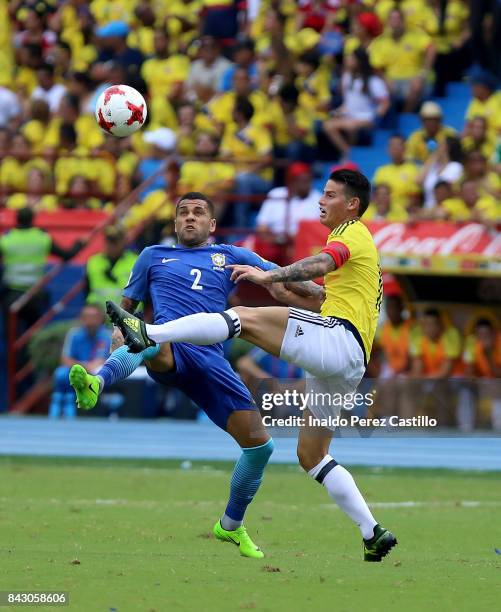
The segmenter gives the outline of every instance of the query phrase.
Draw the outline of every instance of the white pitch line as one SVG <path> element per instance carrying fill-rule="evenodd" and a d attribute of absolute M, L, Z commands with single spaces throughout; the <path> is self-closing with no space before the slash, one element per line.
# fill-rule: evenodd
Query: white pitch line
<path fill-rule="evenodd" d="M 220 500 L 193 500 L 165 502 L 154 500 L 131 500 L 115 498 L 80 499 L 46 498 L 20 498 L 0 497 L 0 504 L 11 504 L 15 502 L 19 504 L 40 505 L 45 506 L 50 505 L 94 507 L 102 506 L 143 508 L 147 509 L 192 506 L 205 506 L 220 505 Z M 373 508 L 418 508 L 451 507 L 471 508 L 486 507 L 501 507 L 501 500 L 456 500 L 434 501 L 410 501 L 367 502 Z M 298 506 L 270 501 L 264 501 L 264 505 L 291 509 Z M 301 505 L 326 509 L 337 509 L 336 504 L 315 504 L 309 505 L 307 502 Z"/>

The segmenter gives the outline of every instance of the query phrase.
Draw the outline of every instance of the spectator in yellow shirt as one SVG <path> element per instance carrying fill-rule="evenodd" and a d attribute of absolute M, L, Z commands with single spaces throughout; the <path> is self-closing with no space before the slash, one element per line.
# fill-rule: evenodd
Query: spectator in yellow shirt
<path fill-rule="evenodd" d="M 262 196 L 268 192 L 272 184 L 272 174 L 270 166 L 272 162 L 272 143 L 269 133 L 261 126 L 251 123 L 254 112 L 252 104 L 245 98 L 237 98 L 233 112 L 233 123 L 227 126 L 221 146 L 222 157 L 230 157 L 236 165 L 237 174 L 235 184 L 235 191 L 239 198 L 236 203 L 234 221 L 238 227 L 248 227 L 251 223 L 251 209 L 257 213 L 260 202 L 252 202 L 252 196 Z"/>
<path fill-rule="evenodd" d="M 427 6 L 419 8 L 416 13 L 419 18 L 419 26 L 432 38 L 437 50 L 437 55 L 434 68 L 436 77 L 434 96 L 445 96 L 445 87 L 448 81 L 460 81 L 469 59 L 469 51 L 466 46 L 471 36 L 468 24 L 469 10 L 466 2 L 459 0 L 449 0 L 445 3 L 440 0 L 428 0 Z"/>
<path fill-rule="evenodd" d="M 501 178 L 497 172 L 491 171 L 485 155 L 478 151 L 472 151 L 466 156 L 464 170 L 464 178 L 475 182 L 481 196 L 485 195 L 489 195 L 496 199 L 501 199 Z"/>
<path fill-rule="evenodd" d="M 27 175 L 32 164 L 31 160 L 32 156 L 28 140 L 23 134 L 17 133 L 12 137 L 11 146 L 7 156 L 2 160 L 0 168 L 0 184 L 4 190 L 11 191 L 22 191 L 26 189 L 27 185 Z"/>
<path fill-rule="evenodd" d="M 501 128 L 501 91 L 496 91 L 497 85 L 496 77 L 487 72 L 482 70 L 475 75 L 472 81 L 472 92 L 473 98 L 468 107 L 466 113 L 466 119 L 470 119 L 476 116 L 480 116 L 485 117 L 488 123 L 488 134 L 494 139 L 497 137 Z"/>
<path fill-rule="evenodd" d="M 26 192 L 15 193 L 8 197 L 6 203 L 7 208 L 18 210 L 19 209 L 28 207 L 34 210 L 35 212 L 44 211 L 52 212 L 58 208 L 58 202 L 55 195 L 48 193 L 52 188 L 50 170 L 36 167 L 32 167 L 27 176 L 27 188 Z"/>
<path fill-rule="evenodd" d="M 365 221 L 405 222 L 408 218 L 405 208 L 393 205 L 391 186 L 384 183 L 380 183 L 374 187 L 373 194 L 373 198 L 363 218 Z"/>
<path fill-rule="evenodd" d="M 50 124 L 50 110 L 47 102 L 41 99 L 35 99 L 30 101 L 30 108 L 28 120 L 21 126 L 20 131 L 29 141 L 31 149 L 34 153 L 41 153 L 45 147 L 45 142 Z"/>
<path fill-rule="evenodd" d="M 413 112 L 422 98 L 430 88 L 430 72 L 434 64 L 436 54 L 434 46 L 429 36 L 419 29 L 411 29 L 406 26 L 404 15 L 401 9 L 396 8 L 390 11 L 388 19 L 389 31 L 378 38 L 371 44 L 369 52 L 372 65 L 390 82 L 395 96 L 404 102 L 404 112 Z"/>
<path fill-rule="evenodd" d="M 178 109 L 177 116 L 178 121 L 177 138 L 177 145 L 176 149 L 179 154 L 184 157 L 189 157 L 195 154 L 196 125 L 197 115 L 194 104 L 185 101 Z"/>
<path fill-rule="evenodd" d="M 310 112 L 315 119 L 325 119 L 330 106 L 331 96 L 329 87 L 330 73 L 320 62 L 320 57 L 315 49 L 304 53 L 299 57 L 296 63 L 295 68 L 297 76 L 295 80 L 295 84 L 299 92 L 299 105 Z"/>
<path fill-rule="evenodd" d="M 439 180 L 435 185 L 433 190 L 435 201 L 435 206 L 431 208 L 423 208 L 417 211 L 416 219 L 419 219 L 445 220 L 449 218 L 449 213 L 443 206 L 444 202 L 454 197 L 454 193 L 452 184 L 445 180 Z"/>
<path fill-rule="evenodd" d="M 501 205 L 490 195 L 480 196 L 477 184 L 471 180 L 462 181 L 459 197 L 455 197 L 443 201 L 442 207 L 445 212 L 446 217 L 453 221 L 462 222 L 473 222 L 482 223 L 488 227 L 494 227 L 501 217 Z"/>
<path fill-rule="evenodd" d="M 77 137 L 77 146 L 88 151 L 101 146 L 104 142 L 104 133 L 99 127 L 93 115 L 81 113 L 80 102 L 79 98 L 73 94 L 66 94 L 61 101 L 59 112 L 51 121 L 44 136 L 43 142 L 46 152 L 53 155 L 60 146 L 60 129 L 62 124 L 70 124 L 74 126 Z"/>
<path fill-rule="evenodd" d="M 316 140 L 312 114 L 307 110 L 299 105 L 299 91 L 293 84 L 284 84 L 280 89 L 276 98 L 266 107 L 266 111 L 262 113 L 260 117 L 256 118 L 256 122 L 271 133 L 273 141 L 273 150 L 275 159 L 287 159 L 297 161 L 310 162 L 314 160 Z M 284 167 L 278 166 L 275 170 L 275 184 L 284 184 L 285 180 Z"/>
<path fill-rule="evenodd" d="M 227 202 L 225 194 L 231 192 L 234 184 L 235 176 L 235 166 L 217 159 L 219 152 L 219 138 L 214 133 L 206 132 L 200 132 L 196 138 L 195 153 L 197 159 L 185 162 L 182 166 L 178 186 L 178 192 L 189 192 L 193 191 L 206 193 L 214 202 L 216 219 L 220 220 L 226 208 Z"/>
<path fill-rule="evenodd" d="M 430 155 L 436 152 L 439 143 L 443 142 L 449 136 L 456 136 L 456 131 L 451 127 L 442 124 L 442 109 L 436 102 L 428 101 L 423 104 L 420 111 L 420 116 L 423 127 L 413 132 L 409 137 L 406 144 L 406 156 L 408 160 L 420 163 L 424 163 Z"/>
<path fill-rule="evenodd" d="M 237 66 L 233 73 L 233 90 L 224 93 L 214 98 L 208 105 L 208 114 L 205 119 L 210 123 L 205 127 L 214 129 L 214 122 L 217 127 L 219 134 L 223 134 L 225 126 L 231 123 L 233 110 L 237 97 L 246 97 L 253 105 L 255 117 L 265 111 L 269 101 L 268 97 L 261 91 L 257 90 L 253 91 L 250 77 L 247 68 Z"/>
<path fill-rule="evenodd" d="M 473 151 L 478 151 L 484 155 L 489 160 L 494 154 L 496 142 L 488 132 L 488 123 L 486 118 L 482 116 L 476 116 L 466 121 L 464 132 L 461 142 L 463 151 L 466 153 Z"/>
<path fill-rule="evenodd" d="M 147 83 L 150 96 L 152 99 L 158 96 L 162 97 L 170 95 L 173 87 L 176 82 L 184 82 L 187 78 L 190 66 L 190 60 L 186 55 L 182 55 L 178 53 L 171 53 L 171 47 L 170 38 L 164 28 L 156 28 L 153 37 L 154 54 L 142 64 L 141 75 Z"/>
<path fill-rule="evenodd" d="M 419 174 L 419 168 L 415 163 L 405 160 L 405 139 L 401 134 L 396 134 L 390 137 L 388 145 L 388 151 L 391 161 L 391 163 L 379 167 L 374 176 L 373 181 L 375 185 L 384 184 L 388 185 L 391 190 L 392 200 L 392 210 L 398 207 L 405 210 L 410 203 L 411 198 L 421 191 L 417 181 Z"/>

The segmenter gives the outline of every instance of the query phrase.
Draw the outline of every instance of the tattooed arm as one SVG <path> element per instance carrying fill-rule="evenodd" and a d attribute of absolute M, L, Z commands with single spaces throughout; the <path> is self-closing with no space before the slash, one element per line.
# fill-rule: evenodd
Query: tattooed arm
<path fill-rule="evenodd" d="M 250 266 L 242 265 L 238 265 L 228 266 L 233 269 L 231 279 L 237 282 L 243 280 L 247 280 L 264 285 L 272 283 L 281 282 L 293 283 L 312 280 L 321 277 L 330 272 L 336 269 L 336 264 L 333 258 L 327 253 L 320 253 L 317 255 L 300 260 L 288 266 L 276 268 L 268 271 L 264 271 Z M 312 287 L 308 284 L 308 288 Z"/>
<path fill-rule="evenodd" d="M 294 286 L 302 283 L 283 283 L 277 282 L 268 284 L 267 283 L 266 288 L 275 300 L 291 306 L 315 312 L 320 312 L 322 304 L 325 298 L 325 294 L 323 288 L 313 283 L 319 289 L 310 293 L 310 289 L 298 291 L 294 291 Z"/>

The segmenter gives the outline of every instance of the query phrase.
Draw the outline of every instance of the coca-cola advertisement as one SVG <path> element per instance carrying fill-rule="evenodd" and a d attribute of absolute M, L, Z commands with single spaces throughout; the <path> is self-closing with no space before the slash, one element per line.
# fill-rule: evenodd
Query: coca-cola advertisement
<path fill-rule="evenodd" d="M 450 223 L 423 222 L 412 224 L 377 222 L 370 222 L 366 224 L 372 233 L 381 257 L 383 268 L 389 271 L 410 271 L 417 272 L 421 269 L 427 273 L 444 272 L 451 274 L 469 273 L 488 276 L 501 274 L 501 231 L 488 231 L 482 224 L 470 223 L 461 225 Z M 306 257 L 319 251 L 325 243 L 328 235 L 326 228 L 313 221 L 303 221 L 300 225 L 295 244 L 295 259 Z"/>

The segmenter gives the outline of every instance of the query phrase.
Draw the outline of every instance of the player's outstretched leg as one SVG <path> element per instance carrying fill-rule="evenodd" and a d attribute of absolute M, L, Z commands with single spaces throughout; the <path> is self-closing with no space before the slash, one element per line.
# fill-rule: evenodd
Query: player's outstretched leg
<path fill-rule="evenodd" d="M 129 351 L 136 354 L 141 352 L 150 347 L 156 346 L 156 343 L 149 338 L 146 332 L 145 324 L 142 320 L 123 309 L 119 306 L 110 301 L 106 301 L 106 311 L 111 320 L 120 330 L 124 338 L 125 344 L 129 347 Z"/>
<path fill-rule="evenodd" d="M 397 543 L 395 536 L 377 523 L 350 473 L 342 466 L 337 463 L 328 453 L 329 447 L 333 432 L 323 428 L 306 426 L 300 430 L 298 445 L 298 455 L 301 465 L 311 477 L 324 486 L 331 498 L 360 529 L 363 539 L 364 561 L 381 561 Z M 307 409 L 304 414 L 308 423 L 311 412 Z"/>

